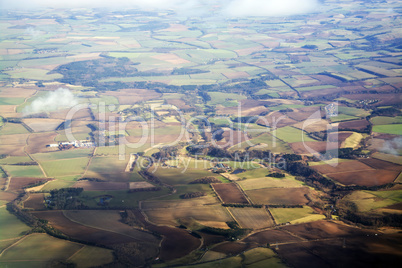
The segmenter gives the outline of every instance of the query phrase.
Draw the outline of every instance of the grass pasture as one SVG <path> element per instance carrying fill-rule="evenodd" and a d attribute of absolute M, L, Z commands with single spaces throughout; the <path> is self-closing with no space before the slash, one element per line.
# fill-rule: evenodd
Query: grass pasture
<path fill-rule="evenodd" d="M 306 187 L 298 187 L 296 188 L 266 188 L 246 191 L 247 196 L 251 199 L 253 203 L 257 204 L 278 205 L 304 205 L 308 203 L 308 201 L 304 195 L 308 193 L 309 189 Z"/>
<path fill-rule="evenodd" d="M 73 255 L 68 260 L 74 263 L 79 267 L 87 268 L 92 267 L 100 266 L 113 262 L 114 258 L 112 250 L 98 247 L 88 246 L 84 246 L 84 247 Z"/>
<path fill-rule="evenodd" d="M 270 210 L 276 221 L 279 224 L 288 222 L 293 223 L 299 223 L 304 221 L 302 220 L 316 220 L 320 219 L 325 218 L 325 216 L 317 214 L 314 213 L 314 211 L 311 207 L 305 206 L 302 208 L 270 208 Z"/>
<path fill-rule="evenodd" d="M 89 157 L 91 153 L 92 153 L 94 149 L 71 149 L 69 150 L 52 152 L 50 153 L 40 153 L 32 155 L 34 159 L 40 162 L 58 160 L 69 159 L 76 158 Z"/>
<path fill-rule="evenodd" d="M 346 196 L 343 200 L 352 202 L 356 205 L 358 210 L 362 212 L 370 211 L 371 210 L 385 207 L 398 203 L 398 201 L 384 197 L 394 194 L 397 198 L 398 199 L 400 199 L 400 191 L 389 191 L 394 193 L 389 194 L 389 193 L 377 195 L 376 192 L 368 191 L 356 191 Z"/>
<path fill-rule="evenodd" d="M 153 166 L 149 171 L 151 172 L 155 171 L 153 174 L 159 178 L 162 182 L 172 185 L 178 185 L 187 184 L 190 182 L 194 181 L 196 179 L 212 175 L 212 173 L 206 170 L 193 169 L 183 170 L 185 169 L 171 168 L 165 168 L 158 166 Z"/>
<path fill-rule="evenodd" d="M 47 176 L 54 177 L 59 177 L 71 175 L 78 175 L 83 173 L 84 172 L 88 162 L 89 158 L 85 157 L 81 157 L 79 158 L 75 158 L 59 160 L 47 161 L 42 162 L 41 164 L 46 173 Z"/>
<path fill-rule="evenodd" d="M 272 132 L 273 135 L 279 139 L 285 142 L 291 143 L 295 142 L 308 141 L 315 141 L 312 139 L 305 133 L 301 130 L 293 127 L 287 126 L 286 127 L 280 128 L 277 129 Z"/>
<path fill-rule="evenodd" d="M 7 123 L 1 128 L 0 129 L 0 135 L 4 135 L 21 134 L 26 134 L 30 132 L 21 124 Z"/>
<path fill-rule="evenodd" d="M 302 182 L 298 181 L 292 176 L 288 175 L 284 178 L 279 178 L 265 177 L 265 175 L 260 177 L 255 178 L 251 178 L 244 180 L 238 181 L 238 182 L 242 188 L 246 191 L 247 191 L 266 188 L 286 188 L 303 187 L 304 184 Z"/>
<path fill-rule="evenodd" d="M 29 177 L 40 178 L 44 177 L 44 175 L 41 170 L 38 166 L 29 166 L 11 165 L 6 165 L 8 166 L 3 166 L 3 167 L 11 177 Z"/>
<path fill-rule="evenodd" d="M 370 119 L 371 122 L 375 125 L 381 125 L 398 124 L 402 124 L 402 116 L 390 117 L 382 116 L 378 116 Z"/>
<path fill-rule="evenodd" d="M 26 260 L 34 263 L 36 262 L 49 262 L 55 259 L 66 260 L 83 247 L 83 245 L 76 243 L 67 241 L 62 239 L 58 239 L 53 237 L 46 234 L 40 234 L 36 233 L 28 236 L 18 243 L 5 251 L 0 258 L 0 264 L 7 265 L 8 262 L 19 263 L 22 267 L 27 264 Z"/>
<path fill-rule="evenodd" d="M 374 125 L 372 130 L 373 132 L 389 134 L 400 135 L 402 134 L 402 124 L 391 124 L 387 125 Z"/>
<path fill-rule="evenodd" d="M 24 223 L 20 221 L 17 217 L 9 212 L 6 208 L 7 207 L 0 207 L 0 229 L 3 230 L 7 230 L 7 232 L 1 231 L 0 234 L 0 240 L 10 239 L 13 238 L 21 236 L 23 233 L 31 229 L 31 228 Z"/>

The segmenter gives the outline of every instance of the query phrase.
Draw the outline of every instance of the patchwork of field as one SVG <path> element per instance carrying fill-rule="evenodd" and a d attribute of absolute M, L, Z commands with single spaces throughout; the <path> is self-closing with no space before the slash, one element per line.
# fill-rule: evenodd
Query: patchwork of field
<path fill-rule="evenodd" d="M 113 255 L 112 250 L 108 249 L 90 246 L 55 238 L 46 234 L 35 233 L 25 237 L 15 244 L 3 252 L 2 256 L 0 258 L 0 265 L 23 267 L 29 262 L 31 267 L 45 267 L 51 264 L 53 260 L 68 260 L 81 267 L 88 267 L 92 265 L 103 265 L 112 262 L 114 258 Z M 42 253 L 46 251 L 46 255 Z"/>
<path fill-rule="evenodd" d="M 258 178 L 252 179 L 252 178 L 244 180 L 238 181 L 239 185 L 247 192 L 251 190 L 269 188 L 286 188 L 303 187 L 303 183 L 299 181 L 296 180 L 293 176 L 289 176 L 289 175 L 284 178 L 279 178 L 265 177 L 265 175 Z"/>
<path fill-rule="evenodd" d="M 402 190 L 388 190 L 386 191 L 357 191 L 350 194 L 346 196 L 343 200 L 353 202 L 356 206 L 359 211 L 364 212 L 381 208 L 391 207 L 393 205 L 402 202 Z"/>

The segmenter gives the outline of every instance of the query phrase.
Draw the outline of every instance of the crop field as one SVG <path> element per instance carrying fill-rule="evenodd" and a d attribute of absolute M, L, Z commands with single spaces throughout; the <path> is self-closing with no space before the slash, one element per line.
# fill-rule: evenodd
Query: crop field
<path fill-rule="evenodd" d="M 26 208 L 30 208 L 35 210 L 39 210 L 47 208 L 45 207 L 44 198 L 44 194 L 42 193 L 31 193 L 30 192 L 29 197 L 24 203 L 24 207 Z"/>
<path fill-rule="evenodd" d="M 85 181 L 77 181 L 71 186 L 77 188 L 82 188 L 86 191 L 105 191 L 110 190 L 108 191 L 124 190 L 129 190 L 128 183 L 122 182 L 105 182 Z"/>
<path fill-rule="evenodd" d="M 67 241 L 62 239 L 58 239 L 53 237 L 46 234 L 31 234 L 25 238 L 19 243 L 6 250 L 3 254 L 0 259 L 0 263 L 6 264 L 9 262 L 21 262 L 21 265 L 26 264 L 26 261 L 37 262 L 46 262 L 50 261 L 54 259 L 67 259 L 84 246 L 77 243 Z M 46 254 L 42 253 L 46 252 Z"/>
<path fill-rule="evenodd" d="M 358 210 L 359 211 L 363 212 L 385 207 L 395 204 L 397 201 L 391 199 L 383 198 L 379 198 L 371 192 L 367 191 L 356 191 L 345 197 L 343 200 L 353 202 L 356 206 Z"/>
<path fill-rule="evenodd" d="M 280 205 L 304 205 L 308 203 L 308 201 L 304 195 L 308 193 L 309 189 L 306 187 L 299 187 L 295 188 L 266 188 L 246 191 L 247 196 L 251 199 L 254 204 Z"/>
<path fill-rule="evenodd" d="M 42 153 L 34 154 L 33 156 L 36 160 L 40 162 L 56 160 L 69 159 L 76 158 L 89 157 L 91 153 L 92 153 L 94 149 L 71 149 L 69 150 L 52 152 L 50 153 Z"/>
<path fill-rule="evenodd" d="M 364 163 L 364 164 L 374 168 L 377 169 L 381 169 L 397 171 L 402 171 L 402 165 L 400 165 L 394 164 L 390 162 L 377 159 L 373 158 L 369 158 L 365 159 L 360 159 L 359 161 Z"/>
<path fill-rule="evenodd" d="M 339 123 L 339 130 L 344 130 L 342 129 L 349 130 L 361 131 L 367 128 L 370 124 L 366 119 L 361 119 L 363 120 L 353 120 Z"/>
<path fill-rule="evenodd" d="M 127 243 L 137 241 L 137 239 L 124 235 L 113 232 L 103 230 L 95 228 L 85 226 L 78 223 L 73 222 L 63 215 L 63 211 L 48 211 L 46 212 L 34 212 L 34 215 L 39 218 L 48 220 L 54 227 L 62 232 L 67 235 L 73 238 L 90 242 L 103 245 L 109 245 L 123 243 Z"/>
<path fill-rule="evenodd" d="M 182 219 L 191 218 L 207 226 L 215 227 L 219 227 L 224 223 L 232 220 L 231 216 L 226 210 L 226 209 L 219 204 L 214 204 L 212 205 L 197 205 L 185 207 L 184 206 L 168 208 L 161 208 L 145 209 L 144 211 L 148 217 L 150 221 L 156 224 L 163 224 L 173 226 L 178 226 L 178 220 Z"/>
<path fill-rule="evenodd" d="M 338 149 L 339 145 L 337 142 L 317 141 L 307 141 L 305 142 L 299 142 L 289 143 L 290 146 L 294 153 L 299 154 L 304 154 L 309 155 L 313 154 L 317 152 L 324 153 L 328 150 L 331 150 Z"/>
<path fill-rule="evenodd" d="M 321 219 L 325 218 L 325 216 L 317 214 L 315 214 L 313 209 L 311 207 L 305 206 L 302 208 L 268 208 L 271 212 L 277 223 L 279 223 L 279 224 L 288 222 L 293 223 L 303 222 L 304 220 L 308 221 L 312 221 Z"/>
<path fill-rule="evenodd" d="M 372 170 L 372 167 L 369 166 L 357 160 L 352 160 L 354 161 L 341 162 L 337 163 L 339 164 L 335 166 L 328 165 L 330 164 L 325 165 L 321 165 L 313 166 L 313 169 L 323 174 L 341 173 L 359 171 Z"/>
<path fill-rule="evenodd" d="M 402 157 L 400 156 L 390 154 L 380 153 L 375 153 L 371 156 L 374 158 L 386 161 L 400 165 L 402 165 Z"/>
<path fill-rule="evenodd" d="M 171 168 L 165 168 L 158 166 L 154 166 L 148 171 L 153 172 L 155 172 L 153 174 L 159 178 L 162 182 L 172 185 L 188 184 L 188 183 L 193 181 L 196 179 L 204 177 L 213 175 L 214 174 L 206 170 L 193 169 L 183 170 L 185 169 Z"/>
<path fill-rule="evenodd" d="M 100 266 L 113 262 L 114 258 L 112 250 L 107 249 L 103 248 L 89 246 L 85 246 L 68 259 L 70 261 L 74 263 L 79 267 L 89 267 Z"/>
<path fill-rule="evenodd" d="M 399 135 L 402 133 L 402 124 L 391 124 L 387 125 L 374 125 L 372 131 L 374 132 L 390 134 Z"/>
<path fill-rule="evenodd" d="M 359 133 L 355 132 L 353 132 L 349 137 L 344 140 L 341 147 L 344 148 L 356 148 L 358 147 L 360 143 L 363 138 L 363 135 Z"/>
<path fill-rule="evenodd" d="M 46 133 L 34 133 L 30 134 L 27 140 L 28 147 L 27 145 L 26 150 L 26 152 L 30 154 L 42 153 L 46 152 L 50 152 L 58 150 L 58 148 L 47 148 L 46 145 L 54 143 L 55 138 L 58 134 L 54 132 L 48 132 Z"/>
<path fill-rule="evenodd" d="M 69 210 L 63 212 L 64 216 L 70 220 L 76 223 L 82 224 L 83 226 L 95 228 L 127 236 L 136 240 L 146 242 L 158 244 L 160 239 L 146 232 L 141 231 L 121 222 L 121 218 L 119 210 Z M 98 219 L 102 219 L 101 221 Z"/>
<path fill-rule="evenodd" d="M 75 158 L 59 160 L 47 161 L 42 162 L 41 164 L 47 175 L 48 176 L 53 177 L 57 177 L 71 175 L 76 175 L 81 174 L 84 172 L 88 162 L 89 158 L 85 157 L 80 157 L 82 158 Z"/>
<path fill-rule="evenodd" d="M 238 150 L 239 148 L 244 149 L 251 146 L 256 149 L 263 150 L 268 150 L 274 153 L 281 152 L 290 153 L 291 151 L 290 147 L 287 144 L 268 133 L 263 133 L 257 137 L 250 140 L 242 143 L 233 147 L 232 146 L 232 150 Z"/>
<path fill-rule="evenodd" d="M 13 238 L 17 237 L 22 236 L 22 233 L 27 231 L 31 229 L 31 228 L 24 223 L 19 220 L 16 216 L 12 214 L 7 210 L 5 206 L 4 207 L 0 207 L 0 225 L 2 230 L 7 230 L 7 232 L 2 231 L 1 233 L 0 231 L 0 240 L 10 239 Z"/>
<path fill-rule="evenodd" d="M 11 165 L 5 165 L 7 166 L 3 166 L 3 167 L 9 175 L 9 176 L 14 177 L 23 177 L 40 178 L 44 177 L 44 176 L 41 170 L 38 166 L 29 166 Z"/>
<path fill-rule="evenodd" d="M 30 132 L 22 125 L 20 124 L 8 123 L 1 127 L 0 130 L 0 135 L 4 135 L 21 134 L 26 134 Z"/>
<path fill-rule="evenodd" d="M 244 195 L 240 190 L 236 184 L 232 183 L 226 183 L 222 184 L 211 184 L 214 190 L 219 196 L 223 203 L 232 203 L 243 204 L 247 204 L 249 203 L 247 199 Z"/>
<path fill-rule="evenodd" d="M 262 176 L 258 178 L 252 178 L 244 180 L 238 181 L 238 182 L 245 191 L 268 188 L 286 188 L 303 187 L 304 184 L 302 182 L 298 181 L 292 176 L 288 175 L 284 178 L 279 178 L 265 177 L 265 175 Z"/>
<path fill-rule="evenodd" d="M 268 213 L 265 208 L 251 208 L 247 207 L 243 208 L 235 208 L 229 207 L 228 209 L 235 219 L 239 224 L 241 228 L 260 229 L 273 226 L 274 224 L 273 220 L 272 219 Z"/>
<path fill-rule="evenodd" d="M 249 236 L 244 239 L 243 238 L 243 242 L 257 244 L 261 246 L 264 246 L 268 244 L 283 243 L 298 242 L 302 241 L 301 239 L 293 235 L 278 228 L 279 229 L 272 229 L 259 232 L 256 233 Z"/>
<path fill-rule="evenodd" d="M 49 180 L 50 179 L 41 178 L 21 177 L 12 177 L 10 180 L 9 188 L 7 188 L 11 191 L 17 192 L 21 192 L 23 188 L 31 186 L 35 184 L 45 182 Z"/>
<path fill-rule="evenodd" d="M 375 125 L 381 125 L 398 124 L 402 124 L 402 116 L 390 117 L 382 116 L 378 116 L 370 119 L 371 122 Z"/>
<path fill-rule="evenodd" d="M 63 121 L 63 120 L 58 119 L 38 118 L 32 118 L 28 119 L 24 119 L 23 122 L 36 132 L 46 132 L 55 130 Z"/>
<path fill-rule="evenodd" d="M 372 186 L 381 185 L 392 182 L 398 177 L 399 173 L 398 171 L 382 170 L 363 170 L 361 171 L 348 172 L 334 173 L 328 174 L 329 177 L 335 180 L 344 185 L 352 185 L 352 184 L 364 186 Z"/>

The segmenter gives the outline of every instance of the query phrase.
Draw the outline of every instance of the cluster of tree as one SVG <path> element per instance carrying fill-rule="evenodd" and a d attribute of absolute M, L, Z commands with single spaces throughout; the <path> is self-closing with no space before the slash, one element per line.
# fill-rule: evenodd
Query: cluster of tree
<path fill-rule="evenodd" d="M 146 179 L 151 182 L 158 185 L 162 185 L 162 181 L 161 183 L 160 179 L 150 172 L 147 170 L 145 169 L 138 172 L 138 173 Z"/>
<path fill-rule="evenodd" d="M 174 68 L 172 72 L 171 71 L 171 75 L 188 75 L 193 74 L 208 73 L 209 71 L 197 69 L 188 68 L 182 67 L 184 68 Z"/>
<path fill-rule="evenodd" d="M 0 178 L 6 178 L 7 177 L 6 173 L 7 174 L 4 169 L 0 166 Z"/>
<path fill-rule="evenodd" d="M 402 115 L 402 111 L 394 107 L 390 107 L 386 108 L 376 108 L 372 111 L 371 116 L 371 117 L 378 116 L 386 116 L 391 117 L 400 116 Z"/>
<path fill-rule="evenodd" d="M 25 166 L 29 166 L 38 165 L 38 163 L 34 161 L 29 161 L 31 162 L 20 162 L 12 164 L 12 165 Z"/>
<path fill-rule="evenodd" d="M 131 210 L 127 210 L 127 209 L 123 211 L 125 212 L 121 212 L 120 214 L 121 218 L 121 222 L 122 222 L 130 226 L 143 227 L 145 227 L 143 223 L 139 220 L 138 219 L 135 215 L 135 213 Z"/>
<path fill-rule="evenodd" d="M 140 192 L 144 192 L 159 191 L 163 188 L 159 187 L 148 187 L 146 188 L 137 188 L 128 190 L 129 193 Z"/>
<path fill-rule="evenodd" d="M 189 192 L 191 193 L 187 193 L 180 195 L 181 200 L 182 199 L 190 199 L 204 196 L 207 194 L 204 192 Z"/>
<path fill-rule="evenodd" d="M 202 91 L 198 91 L 198 95 L 202 98 L 205 103 L 211 100 L 211 99 L 210 95 L 206 92 Z"/>
<path fill-rule="evenodd" d="M 243 208 L 248 207 L 257 208 L 261 208 L 264 206 L 260 204 L 247 204 L 231 203 L 224 203 L 226 204 L 222 204 L 222 206 L 227 207 Z"/>
<path fill-rule="evenodd" d="M 226 239 L 235 240 L 236 240 L 244 236 L 250 232 L 250 230 L 248 229 L 240 228 L 236 222 L 227 222 L 227 225 L 231 228 L 229 229 L 225 229 L 210 227 L 205 227 L 200 230 L 200 232 L 211 234 L 224 236 Z"/>
<path fill-rule="evenodd" d="M 153 154 L 152 155 L 153 158 L 158 159 L 168 159 L 176 156 L 179 149 L 179 147 L 177 146 L 166 146 L 159 148 L 159 151 Z"/>
<path fill-rule="evenodd" d="M 82 201 L 79 200 L 78 197 L 83 191 L 83 188 L 62 188 L 60 189 L 50 190 L 50 195 L 47 199 L 47 205 L 49 209 L 75 209 L 82 208 L 84 207 Z"/>
<path fill-rule="evenodd" d="M 210 176 L 205 176 L 207 177 L 203 177 L 195 180 L 189 183 L 192 184 L 204 184 L 217 183 L 221 183 L 221 179 L 220 181 L 218 178 Z"/>
<path fill-rule="evenodd" d="M 302 160 L 302 157 L 300 155 L 294 154 L 285 154 L 281 156 L 283 157 L 282 158 L 286 161 L 289 162 L 298 161 Z"/>
<path fill-rule="evenodd" d="M 44 184 L 49 180 L 38 180 L 38 181 L 30 183 L 30 184 L 23 187 L 23 189 L 31 188 L 39 186 Z"/>
<path fill-rule="evenodd" d="M 195 155 L 206 155 L 211 157 L 222 158 L 226 158 L 230 160 L 239 161 L 247 161 L 251 159 L 269 159 L 272 157 L 272 153 L 269 151 L 256 150 L 240 151 L 234 151 L 232 152 L 225 149 L 213 146 L 211 145 L 202 144 L 198 145 L 191 145 L 185 148 L 190 154 Z"/>
<path fill-rule="evenodd" d="M 277 172 L 272 172 L 274 173 L 271 173 L 265 176 L 267 177 L 282 178 L 286 177 L 285 176 L 285 174 Z"/>
<path fill-rule="evenodd" d="M 115 258 L 115 262 L 105 266 L 106 267 L 150 267 L 158 252 L 156 247 L 150 247 L 147 243 L 133 242 L 129 242 L 131 243 L 117 244 L 113 245 L 112 247 Z"/>
<path fill-rule="evenodd" d="M 241 117 L 235 117 L 231 119 L 233 122 L 238 123 L 255 123 L 259 118 L 259 116 L 245 116 Z"/>
<path fill-rule="evenodd" d="M 78 181 L 87 181 L 102 182 L 106 182 L 103 180 L 98 178 L 86 177 L 82 177 L 84 178 L 79 178 Z"/>
<path fill-rule="evenodd" d="M 269 205 L 270 208 L 303 208 L 303 205 L 286 205 L 283 204 L 279 205 Z"/>

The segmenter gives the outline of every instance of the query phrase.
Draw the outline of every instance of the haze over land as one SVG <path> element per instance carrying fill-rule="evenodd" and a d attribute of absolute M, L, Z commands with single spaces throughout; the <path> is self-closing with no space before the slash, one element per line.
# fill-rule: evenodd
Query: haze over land
<path fill-rule="evenodd" d="M 283 0 L 169 1 L 17 1 L 0 1 L 0 267 L 177 267 L 393 267 L 402 261 L 402 54 L 402 7 L 398 1 L 387 0 L 359 1 L 340 0 L 308 1 Z"/>

